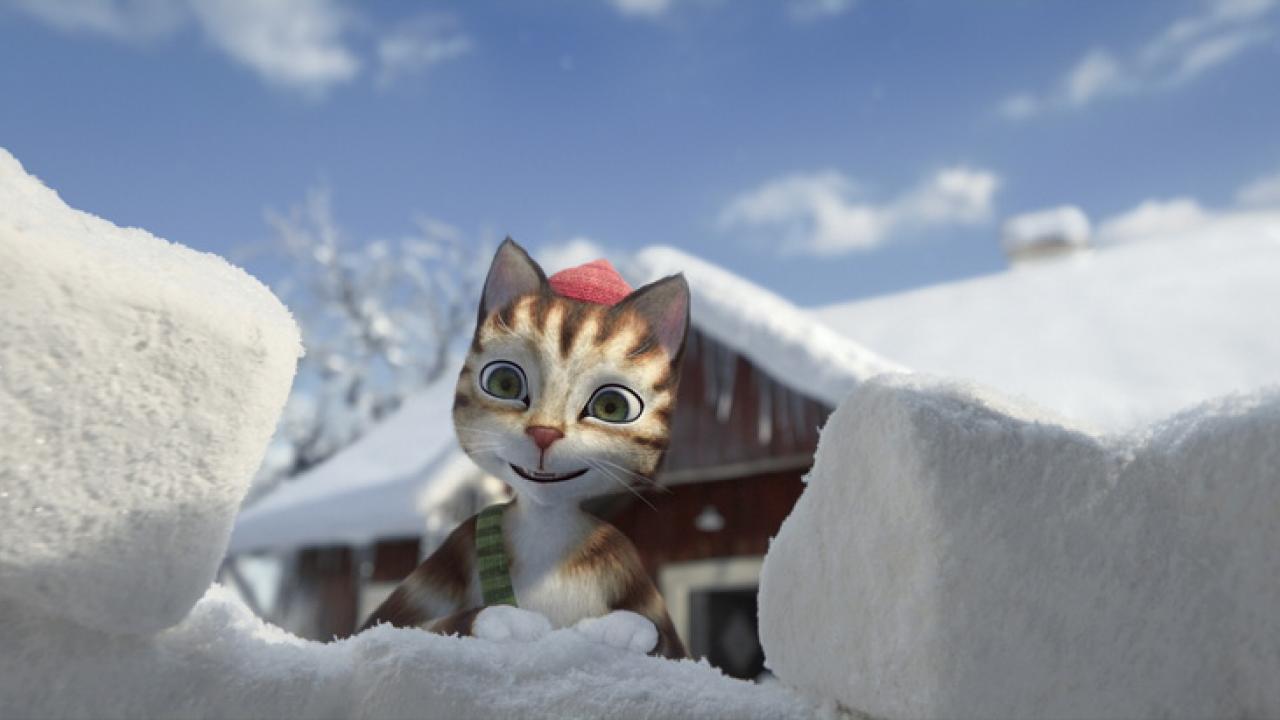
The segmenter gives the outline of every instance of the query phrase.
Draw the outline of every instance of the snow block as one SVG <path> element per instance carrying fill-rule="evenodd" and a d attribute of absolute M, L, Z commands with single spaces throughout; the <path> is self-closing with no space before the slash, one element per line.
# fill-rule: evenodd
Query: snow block
<path fill-rule="evenodd" d="M 179 622 L 210 585 L 224 550 L 234 514 L 264 450 L 289 388 L 300 349 L 299 333 L 287 310 L 257 281 L 221 260 L 71 209 L 0 148 L 0 434 L 0 597 L 109 633 L 153 632 Z"/>
<path fill-rule="evenodd" d="M 1280 483 L 1280 391 L 1219 401 L 1174 418 L 1136 438 L 1101 439 L 966 387 L 898 376 L 868 382 L 838 408 L 825 428 L 808 486 L 765 557 L 760 595 L 761 635 L 769 665 L 785 682 L 875 717 L 1178 718 L 1280 716 Z"/>
<path fill-rule="evenodd" d="M 573 629 L 556 630 L 533 643 L 498 643 L 381 626 L 340 642 L 320 643 L 303 640 L 260 621 L 227 590 L 214 585 L 183 622 L 152 637 L 109 635 L 33 615 L 29 609 L 0 604 L 5 633 L 0 649 L 0 717 L 115 718 L 164 717 L 199 718 L 287 717 L 292 718 L 531 718 L 720 718 L 782 720 L 814 717 L 814 710 L 802 697 L 778 684 L 763 686 L 726 677 L 705 663 L 668 661 L 592 642 Z"/>

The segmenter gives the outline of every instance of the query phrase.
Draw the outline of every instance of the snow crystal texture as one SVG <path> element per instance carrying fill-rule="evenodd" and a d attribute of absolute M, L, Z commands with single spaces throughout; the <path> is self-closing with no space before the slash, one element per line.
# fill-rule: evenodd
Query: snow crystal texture
<path fill-rule="evenodd" d="M 71 209 L 0 148 L 0 423 L 0 595 L 32 607 L 50 608 L 84 626 L 109 633 L 152 632 L 179 622 L 214 578 L 238 504 L 269 437 L 291 381 L 300 347 L 298 332 L 288 312 L 263 285 L 223 261 Z"/>
<path fill-rule="evenodd" d="M 727 718 L 784 720 L 811 716 L 811 707 L 795 694 L 777 686 L 761 686 L 728 678 L 705 663 L 668 661 L 593 642 L 572 629 L 555 630 L 534 643 L 501 643 L 380 626 L 350 639 L 329 643 L 308 642 L 257 619 L 228 591 L 215 585 L 183 622 L 152 637 L 113 636 L 48 620 L 0 601 L 0 617 L 5 619 L 5 642 L 0 648 L 0 717 L 116 718 L 167 717 L 413 718 L 459 720 L 471 718 Z"/>
<path fill-rule="evenodd" d="M 780 679 L 875 717 L 1272 717 L 1280 715 L 1280 500 L 1280 390 L 1222 401 L 1176 417 L 1139 437 L 1107 441 L 963 387 L 901 377 L 872 380 L 841 405 L 826 426 L 808 487 L 765 558 L 760 599 L 762 640 L 770 665 Z"/>

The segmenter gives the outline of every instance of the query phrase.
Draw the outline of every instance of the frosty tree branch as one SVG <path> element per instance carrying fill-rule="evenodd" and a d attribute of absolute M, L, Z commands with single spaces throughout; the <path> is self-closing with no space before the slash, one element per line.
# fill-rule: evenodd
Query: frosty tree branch
<path fill-rule="evenodd" d="M 455 227 L 427 217 L 416 218 L 414 234 L 398 241 L 348 242 L 335 221 L 327 188 L 310 190 L 304 203 L 285 213 L 268 211 L 266 218 L 293 270 L 275 289 L 288 302 L 302 328 L 306 350 L 284 415 L 249 502 L 285 479 L 306 472 L 361 436 L 368 427 L 398 408 L 404 397 L 439 378 L 447 366 L 451 348 L 465 331 L 483 270 L 481 243 L 467 240 Z"/>

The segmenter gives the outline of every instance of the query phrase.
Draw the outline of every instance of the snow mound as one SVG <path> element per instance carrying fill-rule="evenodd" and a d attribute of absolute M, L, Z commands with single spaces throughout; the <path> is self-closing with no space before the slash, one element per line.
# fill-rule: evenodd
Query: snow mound
<path fill-rule="evenodd" d="M 878 717 L 1272 717 L 1280 714 L 1280 533 L 1280 389 L 1216 402 L 1172 419 L 1139 437 L 1103 440 L 968 388 L 905 376 L 871 380 L 837 409 L 825 429 L 808 487 L 765 558 L 760 596 L 762 641 L 772 670 L 792 685 Z"/>
<path fill-rule="evenodd" d="M 0 600 L 6 640 L 0 648 L 0 717 L 116 718 L 163 717 L 204 718 L 239 717 L 342 718 L 560 718 L 564 717 L 784 719 L 810 717 L 813 711 L 799 696 L 778 686 L 762 686 L 728 678 L 705 663 L 667 661 L 596 643 L 572 629 L 556 630 L 534 643 L 499 643 L 382 626 L 332 644 L 306 641 L 258 620 L 231 592 L 214 585 L 183 622 L 152 637 L 114 636 L 46 619 Z"/>
<path fill-rule="evenodd" d="M 51 608 L 87 627 L 107 632 L 150 632 L 178 623 L 214 578 L 241 497 L 259 461 L 287 393 L 300 349 L 298 332 L 288 312 L 263 285 L 223 261 L 72 209 L 0 148 L 0 419 L 0 595 L 28 606 Z"/>

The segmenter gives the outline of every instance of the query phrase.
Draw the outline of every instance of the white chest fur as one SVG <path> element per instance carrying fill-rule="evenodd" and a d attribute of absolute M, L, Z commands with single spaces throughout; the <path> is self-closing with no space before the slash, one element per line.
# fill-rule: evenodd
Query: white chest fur
<path fill-rule="evenodd" d="M 521 502 L 509 510 L 504 518 L 505 533 L 511 553 L 512 581 L 520 608 L 542 613 L 556 628 L 570 626 L 584 618 L 607 614 L 606 589 L 594 573 L 566 567 L 565 560 L 574 553 L 593 528 L 592 521 L 574 507 L 565 508 L 529 506 Z"/>

